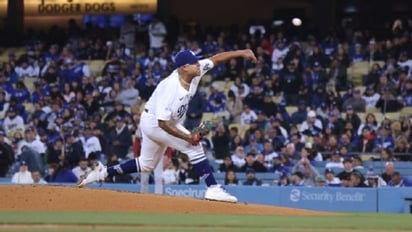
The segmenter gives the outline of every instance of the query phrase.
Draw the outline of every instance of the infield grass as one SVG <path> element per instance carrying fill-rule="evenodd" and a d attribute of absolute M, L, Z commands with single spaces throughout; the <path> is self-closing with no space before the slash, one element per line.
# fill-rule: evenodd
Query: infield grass
<path fill-rule="evenodd" d="M 290 232 L 389 232 L 412 231 L 412 219 L 410 215 L 394 214 L 344 214 L 337 216 L 272 216 L 238 215 L 169 214 L 125 213 L 61 212 L 0 212 L 0 231 L 12 231 L 16 232 L 39 231 L 74 231 L 78 232 L 103 231 L 194 231 L 204 232 L 209 231 L 231 231 L 252 232 L 259 231 Z"/>

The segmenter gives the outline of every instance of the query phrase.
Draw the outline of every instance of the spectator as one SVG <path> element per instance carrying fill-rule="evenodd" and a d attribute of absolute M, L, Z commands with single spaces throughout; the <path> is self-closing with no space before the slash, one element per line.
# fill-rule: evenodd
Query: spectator
<path fill-rule="evenodd" d="M 358 130 L 359 127 L 361 123 L 361 121 L 357 113 L 354 111 L 352 106 L 351 105 L 347 105 L 349 106 L 346 106 L 346 110 L 345 123 L 351 123 L 352 126 L 354 131 Z"/>
<path fill-rule="evenodd" d="M 355 112 L 365 112 L 366 107 L 366 103 L 364 99 L 362 97 L 361 93 L 359 89 L 354 89 L 352 96 L 352 97 L 343 102 L 343 108 L 347 108 L 348 105 L 351 105 L 353 108 Z"/>
<path fill-rule="evenodd" d="M 12 176 L 12 178 L 11 182 L 15 184 L 32 184 L 33 182 L 32 176 L 30 170 L 29 172 L 28 167 L 25 161 L 24 160 L 20 162 L 20 164 L 19 171 Z"/>
<path fill-rule="evenodd" d="M 301 133 L 305 136 L 302 136 L 302 141 L 306 141 L 307 136 L 308 137 L 312 137 L 316 134 L 320 133 L 321 132 L 323 128 L 322 123 L 319 119 L 316 118 L 316 113 L 313 111 L 309 111 L 307 115 L 307 117 L 306 121 L 303 122 L 300 128 L 300 133 Z"/>
<path fill-rule="evenodd" d="M 16 114 L 16 109 L 13 107 L 9 107 L 7 111 L 7 115 L 4 120 L 3 125 L 4 130 L 7 136 L 11 136 L 11 133 L 15 131 L 24 131 L 24 122 L 23 118 L 19 115 Z"/>
<path fill-rule="evenodd" d="M 166 27 L 162 21 L 157 17 L 159 16 L 154 16 L 148 27 L 148 31 L 150 43 L 149 45 L 150 49 L 152 49 L 157 53 L 161 52 L 160 51 L 160 50 L 163 46 L 164 41 L 167 35 L 167 31 Z"/>
<path fill-rule="evenodd" d="M 332 111 L 328 113 L 328 118 L 323 127 L 325 128 L 325 133 L 329 129 L 331 134 L 336 136 L 342 134 L 344 130 L 344 123 L 343 119 L 338 116 L 335 112 Z"/>
<path fill-rule="evenodd" d="M 389 161 L 385 163 L 385 168 L 384 173 L 381 174 L 382 179 L 387 183 L 392 180 L 392 177 L 395 171 L 394 167 L 394 163 L 390 161 Z"/>
<path fill-rule="evenodd" d="M 340 179 L 334 176 L 335 174 L 332 168 L 326 168 L 325 171 L 326 185 L 329 187 L 341 187 L 341 183 Z"/>
<path fill-rule="evenodd" d="M 411 155 L 408 155 L 412 153 L 412 148 L 409 143 L 406 137 L 404 136 L 402 136 L 397 139 L 396 138 L 395 144 L 394 153 L 400 153 L 400 154 L 395 156 L 396 159 L 400 161 L 411 161 Z"/>
<path fill-rule="evenodd" d="M 375 142 L 376 138 L 376 135 L 371 132 L 371 128 L 368 126 L 364 126 L 362 129 L 362 134 L 358 139 L 356 147 L 356 151 L 363 152 L 372 152 L 373 150 L 373 146 Z"/>
<path fill-rule="evenodd" d="M 243 102 L 241 97 L 236 97 L 234 96 L 229 93 L 229 95 L 228 100 L 226 105 L 226 109 L 230 114 L 231 119 L 232 123 L 240 123 L 241 120 L 240 119 L 242 112 L 244 108 Z"/>
<path fill-rule="evenodd" d="M 364 184 L 363 178 L 361 173 L 354 171 L 356 172 L 352 172 L 350 176 L 350 180 L 349 187 L 363 188 L 368 187 L 365 183 Z"/>
<path fill-rule="evenodd" d="M 298 108 L 296 112 L 292 113 L 291 118 L 291 122 L 295 125 L 303 123 L 307 118 L 308 114 L 307 110 L 307 106 L 305 100 L 300 100 L 299 103 Z"/>
<path fill-rule="evenodd" d="M 64 157 L 63 152 L 63 140 L 59 137 L 52 139 L 48 145 L 47 144 L 46 155 L 47 159 L 46 160 L 47 164 L 58 163 L 60 163 Z"/>
<path fill-rule="evenodd" d="M 385 125 L 384 127 L 380 129 L 380 132 L 377 138 L 375 139 L 374 144 L 374 150 L 378 152 L 383 149 L 386 149 L 393 150 L 395 146 L 395 142 L 393 138 L 391 133 L 391 129 L 390 125 Z"/>
<path fill-rule="evenodd" d="M 47 183 L 42 177 L 40 171 L 33 171 L 32 174 L 33 184 L 36 185 L 46 185 Z"/>
<path fill-rule="evenodd" d="M 345 169 L 341 172 L 337 174 L 337 176 L 340 180 L 342 184 L 343 187 L 350 187 L 351 181 L 351 174 L 356 171 L 354 171 L 352 163 L 352 159 L 350 158 L 345 158 L 343 162 L 344 168 Z"/>
<path fill-rule="evenodd" d="M 247 178 L 243 183 L 243 185 L 254 186 L 260 186 L 262 185 L 262 181 L 256 178 L 255 174 L 255 170 L 252 168 L 247 168 L 245 172 L 247 177 Z"/>
<path fill-rule="evenodd" d="M 352 161 L 352 165 L 354 169 L 360 171 L 364 170 L 363 163 L 363 162 L 360 156 L 358 155 L 353 155 Z"/>
<path fill-rule="evenodd" d="M 358 63 L 364 61 L 368 60 L 367 59 L 364 54 L 362 49 L 362 45 L 358 43 L 356 44 L 355 45 L 355 50 L 353 54 L 351 55 L 351 59 L 353 63 Z"/>
<path fill-rule="evenodd" d="M 257 116 L 255 112 L 248 106 L 250 105 L 244 105 L 243 111 L 240 115 L 240 124 L 243 125 L 248 125 L 253 122 L 257 120 Z"/>
<path fill-rule="evenodd" d="M 378 160 L 388 162 L 396 161 L 396 159 L 393 155 L 393 153 L 390 149 L 386 148 L 382 148 L 380 154 L 381 152 L 381 156 L 380 159 L 373 159 L 376 161 L 380 161 Z"/>
<path fill-rule="evenodd" d="M 294 173 L 298 172 L 302 173 L 302 177 L 301 178 L 304 182 L 304 186 L 315 186 L 316 182 L 316 177 L 320 175 L 319 174 L 315 167 L 311 164 L 308 158 L 302 158 L 302 159 L 298 161 L 294 167 L 293 166 L 292 173 Z"/>
<path fill-rule="evenodd" d="M 82 142 L 84 146 L 85 157 L 87 158 L 91 152 L 93 152 L 97 154 L 99 156 L 102 151 L 102 148 L 99 139 L 93 134 L 92 129 L 90 126 L 91 125 L 87 125 L 84 130 L 84 137 L 82 138 Z"/>
<path fill-rule="evenodd" d="M 305 181 L 304 183 L 303 177 L 304 177 L 302 172 L 297 171 L 292 174 L 290 186 L 301 187 L 301 186 L 305 186 Z"/>
<path fill-rule="evenodd" d="M 82 158 L 85 158 L 85 155 L 81 141 L 76 141 L 73 134 L 68 132 L 65 136 L 64 153 L 64 160 L 66 164 L 65 165 L 69 167 L 75 167 L 79 162 Z M 59 171 L 62 168 L 64 167 L 59 167 Z"/>
<path fill-rule="evenodd" d="M 273 165 L 268 168 L 269 173 L 270 172 L 281 173 L 289 173 L 289 169 L 285 166 L 284 161 L 284 159 L 279 155 L 273 157 L 273 162 L 272 160 Z"/>
<path fill-rule="evenodd" d="M 377 103 L 380 98 L 380 94 L 375 92 L 374 86 L 368 85 L 364 94 L 362 97 L 364 99 L 365 103 L 366 110 L 375 108 L 375 107 Z"/>
<path fill-rule="evenodd" d="M 26 146 L 35 152 L 42 156 L 45 154 L 46 150 L 46 145 L 37 138 L 37 134 L 34 128 L 32 127 L 28 127 L 25 131 L 25 138 L 24 142 L 20 144 L 20 147 Z"/>
<path fill-rule="evenodd" d="M 266 172 L 267 170 L 265 166 L 261 163 L 256 160 L 255 159 L 255 154 L 253 153 L 248 153 L 246 157 L 246 162 L 240 169 L 241 172 L 246 172 L 247 169 L 252 169 L 256 172 Z"/>
<path fill-rule="evenodd" d="M 232 155 L 231 158 L 233 162 L 233 163 L 238 169 L 242 167 L 246 162 L 245 157 L 246 159 L 246 154 L 245 154 L 243 146 L 238 146 L 235 151 Z"/>
<path fill-rule="evenodd" d="M 315 186 L 318 187 L 326 187 L 327 185 L 326 183 L 326 179 L 322 176 L 317 176 L 316 178 L 316 182 Z"/>
<path fill-rule="evenodd" d="M 212 142 L 214 146 L 214 150 L 215 158 L 218 159 L 222 159 L 230 154 L 230 149 L 229 145 L 230 141 L 230 136 L 227 130 L 227 128 L 223 123 L 219 123 L 216 128 L 215 131 L 214 135 L 212 137 Z"/>
<path fill-rule="evenodd" d="M 272 66 L 272 69 L 276 69 L 276 66 L 275 64 L 280 60 L 278 59 L 284 59 L 289 51 L 289 49 L 286 45 L 286 39 L 282 38 L 279 38 L 275 43 L 275 47 L 273 51 L 271 60 L 273 65 Z M 274 68 L 273 66 L 274 64 L 275 66 Z"/>
<path fill-rule="evenodd" d="M 251 152 L 255 154 L 260 153 L 263 151 L 263 144 L 259 142 L 257 137 L 254 134 L 250 136 L 249 140 L 249 144 L 245 146 L 245 152 L 247 153 Z"/>
<path fill-rule="evenodd" d="M 201 122 L 202 116 L 206 109 L 206 102 L 203 96 L 203 93 L 197 92 L 196 92 L 189 104 L 188 109 L 186 113 L 186 116 L 185 127 L 190 131 L 199 126 Z"/>
<path fill-rule="evenodd" d="M 404 90 L 401 93 L 401 94 L 403 98 L 403 103 L 404 107 L 412 107 L 412 79 L 408 79 L 406 82 L 406 86 Z"/>
<path fill-rule="evenodd" d="M 399 56 L 398 62 L 397 64 L 401 67 L 407 67 L 409 71 L 408 76 L 411 76 L 412 70 L 412 60 L 408 58 L 410 57 L 407 55 L 409 55 L 407 51 L 402 51 Z"/>
<path fill-rule="evenodd" d="M 381 74 L 382 70 L 382 69 L 379 64 L 380 63 L 373 63 L 367 75 L 363 77 L 363 84 L 367 86 L 372 86 L 370 85 L 376 86 L 378 80 Z"/>
<path fill-rule="evenodd" d="M 232 170 L 230 170 L 226 172 L 225 176 L 224 185 L 235 186 L 239 184 L 239 182 L 236 176 L 236 173 Z"/>
<path fill-rule="evenodd" d="M 69 58 L 65 58 L 63 61 L 63 67 L 59 74 L 61 84 L 66 82 L 70 83 L 75 82 L 82 83 L 82 79 L 85 77 L 90 77 L 91 75 L 89 67 L 86 63 L 80 61 L 73 57 Z"/>
<path fill-rule="evenodd" d="M 11 165 L 14 163 L 15 159 L 13 148 L 7 143 L 7 139 L 5 135 L 6 135 L 4 131 L 2 130 L 0 130 L 0 177 L 5 177 Z"/>
<path fill-rule="evenodd" d="M 15 71 L 19 78 L 19 79 L 23 79 L 29 77 L 34 77 L 36 73 L 32 65 L 30 65 L 28 60 L 26 59 L 28 58 L 21 58 L 18 65 L 15 67 Z"/>
<path fill-rule="evenodd" d="M 375 174 L 373 170 L 374 169 L 369 169 L 367 173 L 367 177 L 366 184 L 367 185 L 370 187 L 383 187 L 387 186 L 387 184 L 380 176 Z"/>
<path fill-rule="evenodd" d="M 78 178 L 76 179 L 80 179 L 88 174 L 91 170 L 90 166 L 89 168 L 88 166 L 88 162 L 86 158 L 82 157 L 79 162 L 78 166 L 74 167 L 72 170 L 73 174 Z"/>
<path fill-rule="evenodd" d="M 296 90 L 300 89 L 300 88 L 302 84 L 301 75 L 299 71 L 297 69 L 295 62 L 291 61 L 290 62 L 286 64 L 288 65 L 280 72 L 280 89 L 282 89 L 283 94 L 284 98 L 288 105 L 297 105 L 298 101 L 298 95 Z"/>
<path fill-rule="evenodd" d="M 357 131 L 358 136 L 359 135 L 362 135 L 362 132 L 364 127 L 368 127 L 369 129 L 372 133 L 376 133 L 378 129 L 378 123 L 374 114 L 372 113 L 368 113 L 365 118 L 365 122 L 360 125 Z"/>
<path fill-rule="evenodd" d="M 131 16 L 127 16 L 125 22 L 120 28 L 120 36 L 119 40 L 121 44 L 124 44 L 125 48 L 129 50 L 130 54 L 130 56 L 133 56 L 134 54 L 136 30 L 135 22 L 133 21 L 133 17 Z"/>
<path fill-rule="evenodd" d="M 343 161 L 343 159 L 340 152 L 337 150 L 336 150 L 332 152 L 331 155 L 330 159 L 328 160 L 325 166 L 326 169 L 337 168 L 344 168 Z"/>
<path fill-rule="evenodd" d="M 245 97 L 243 101 L 247 105 L 253 110 L 255 111 L 259 111 L 263 109 L 262 106 L 263 106 L 264 98 L 264 94 L 260 85 L 260 78 L 258 77 L 254 77 L 252 82 L 257 82 L 255 86 L 254 84 L 251 89 L 252 89 L 250 93 Z"/>
<path fill-rule="evenodd" d="M 48 175 L 45 179 L 47 182 L 52 183 L 75 183 L 78 181 L 77 177 L 73 174 L 67 161 L 63 161 L 62 164 L 50 164 L 49 166 Z"/>
<path fill-rule="evenodd" d="M 222 90 L 220 88 L 216 83 L 213 83 L 210 88 L 210 94 L 207 101 L 208 101 L 207 111 L 209 112 L 216 113 L 220 113 L 225 111 L 226 107 L 226 97 Z"/>
<path fill-rule="evenodd" d="M 124 118 L 120 116 L 115 117 L 116 124 L 115 122 L 115 128 L 111 129 L 110 133 L 108 137 L 109 150 L 109 154 L 115 154 L 121 159 L 125 159 L 126 155 L 127 155 L 132 144 L 132 135 L 127 126 L 125 125 Z"/>
<path fill-rule="evenodd" d="M 162 178 L 165 185 L 179 184 L 178 183 L 178 177 L 176 168 L 171 159 L 164 157 L 164 169 L 162 174 Z"/>
<path fill-rule="evenodd" d="M 227 172 L 231 170 L 232 171 L 236 171 L 234 172 L 238 171 L 238 169 L 236 165 L 234 165 L 233 160 L 232 162 L 231 156 L 227 156 L 223 159 L 223 163 L 220 165 L 219 170 L 221 172 Z"/>
<path fill-rule="evenodd" d="M 135 79 L 131 78 L 130 77 L 127 81 L 127 87 L 121 90 L 121 91 L 117 97 L 116 96 L 116 100 L 120 102 L 124 105 L 129 107 L 134 105 L 137 104 L 140 99 L 139 95 L 139 91 L 135 88 L 135 83 L 136 85 Z"/>
<path fill-rule="evenodd" d="M 388 186 L 395 187 L 412 187 L 412 181 L 404 177 L 402 177 L 400 173 L 396 171 L 394 172 L 393 172 L 391 180 L 388 182 Z"/>
<path fill-rule="evenodd" d="M 346 90 L 348 85 L 347 74 L 347 66 L 344 64 L 338 59 L 333 59 L 331 63 L 331 66 L 328 75 L 336 84 L 336 88 L 338 91 L 342 91 Z"/>
<path fill-rule="evenodd" d="M 400 110 L 403 106 L 393 95 L 388 87 L 384 86 L 382 90 L 383 92 L 380 98 L 376 104 L 376 107 L 379 108 L 382 113 L 392 112 L 396 112 Z"/>

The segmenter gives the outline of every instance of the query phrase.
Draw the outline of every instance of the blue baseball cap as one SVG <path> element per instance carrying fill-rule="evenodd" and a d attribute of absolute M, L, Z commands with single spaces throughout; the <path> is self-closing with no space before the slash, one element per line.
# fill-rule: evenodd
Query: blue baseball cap
<path fill-rule="evenodd" d="M 175 66 L 178 68 L 185 65 L 190 64 L 194 64 L 198 62 L 198 58 L 194 55 L 194 53 L 189 50 L 184 50 L 177 53 L 174 59 L 175 61 Z"/>

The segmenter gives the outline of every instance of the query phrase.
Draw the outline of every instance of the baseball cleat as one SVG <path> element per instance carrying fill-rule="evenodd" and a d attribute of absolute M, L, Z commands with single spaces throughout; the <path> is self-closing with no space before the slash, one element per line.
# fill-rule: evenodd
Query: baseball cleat
<path fill-rule="evenodd" d="M 100 181 L 103 181 L 107 176 L 107 168 L 100 162 L 99 162 L 95 165 L 97 165 L 93 170 L 80 180 L 79 179 L 79 183 L 77 185 L 79 188 L 83 187 L 88 184 Z"/>
<path fill-rule="evenodd" d="M 218 201 L 235 203 L 239 200 L 234 196 L 233 196 L 226 191 L 221 185 L 213 185 L 209 187 L 208 187 L 206 191 L 205 196 L 204 198 L 207 200 Z"/>

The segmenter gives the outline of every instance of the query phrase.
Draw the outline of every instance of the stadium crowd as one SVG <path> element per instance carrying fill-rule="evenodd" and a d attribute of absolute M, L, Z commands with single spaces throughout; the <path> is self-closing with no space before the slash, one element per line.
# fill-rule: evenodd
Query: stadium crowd
<path fill-rule="evenodd" d="M 410 144 L 412 140 L 410 115 L 397 114 L 397 118 L 385 117 L 388 113 L 397 112 L 412 106 L 412 21 L 395 22 L 384 38 L 377 38 L 363 30 L 356 30 L 342 39 L 333 34 L 320 38 L 309 36 L 300 40 L 289 34 L 269 28 L 265 31 L 233 33 L 229 30 L 204 31 L 195 29 L 179 33 L 173 40 L 168 39 L 169 29 L 160 21 L 155 19 L 146 26 L 148 41 L 141 38 L 141 32 L 131 19 L 120 28 L 119 36 L 109 36 L 100 29 L 83 31 L 77 27 L 71 27 L 63 44 L 57 44 L 49 40 L 29 39 L 23 55 L 19 56 L 12 52 L 8 53 L 0 74 L 0 177 L 12 176 L 12 183 L 74 182 L 91 169 L 87 166 L 91 160 L 98 159 L 111 166 L 139 154 L 139 118 L 142 107 L 161 80 L 174 69 L 173 54 L 182 49 L 190 49 L 200 57 L 207 57 L 215 53 L 235 49 L 253 49 L 259 61 L 257 65 L 237 60 L 214 68 L 202 82 L 202 87 L 193 98 L 187 113 L 186 128 L 193 130 L 203 119 L 212 120 L 214 125 L 209 137 L 202 141 L 206 153 L 217 172 L 226 173 L 224 184 L 263 185 L 257 177 L 257 172 L 274 173 L 272 185 L 365 187 L 378 186 L 412 186 L 412 182 L 396 169 L 395 163 L 412 161 Z M 163 179 L 166 184 L 196 184 L 199 180 L 185 157 L 170 150 L 165 154 Z M 375 154 L 371 159 L 385 162 L 384 173 L 362 166 L 366 153 Z M 366 62 L 371 69 L 357 81 L 350 70 Z M 120 176 L 106 181 L 117 183 L 139 181 L 133 176 Z M 92 64 L 95 60 L 102 61 L 97 70 Z M 246 175 L 244 182 L 238 180 L 238 175 Z"/>

